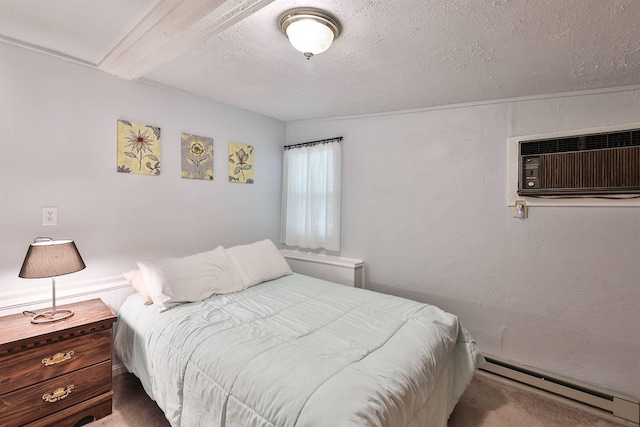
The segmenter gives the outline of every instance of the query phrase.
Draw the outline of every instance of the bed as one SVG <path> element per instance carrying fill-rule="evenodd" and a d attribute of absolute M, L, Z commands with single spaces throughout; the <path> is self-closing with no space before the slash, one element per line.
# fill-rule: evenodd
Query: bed
<path fill-rule="evenodd" d="M 155 305 L 145 305 L 139 293 L 129 296 L 121 307 L 114 341 L 116 354 L 128 370 L 139 378 L 147 394 L 155 400 L 172 426 L 279 427 L 331 426 L 402 427 L 446 426 L 448 417 L 482 360 L 477 346 L 456 317 L 434 306 L 384 294 L 349 287 L 294 273 L 228 294 L 210 296 L 199 301 L 176 305 L 161 313 Z"/>

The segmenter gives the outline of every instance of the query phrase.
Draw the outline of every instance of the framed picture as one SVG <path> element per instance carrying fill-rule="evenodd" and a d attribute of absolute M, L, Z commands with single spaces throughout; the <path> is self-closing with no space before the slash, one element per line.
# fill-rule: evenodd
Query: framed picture
<path fill-rule="evenodd" d="M 241 183 L 254 184 L 254 150 L 252 146 L 233 142 L 229 142 L 229 182 L 234 183 Z"/>
<path fill-rule="evenodd" d="M 181 174 L 182 178 L 189 179 L 213 180 L 213 139 L 211 138 L 182 133 L 181 138 L 182 170 Z"/>
<path fill-rule="evenodd" d="M 118 120 L 117 125 L 117 172 L 155 176 L 160 175 L 160 154 L 161 150 L 160 141 L 161 131 L 159 127 L 152 126 L 124 120 Z"/>

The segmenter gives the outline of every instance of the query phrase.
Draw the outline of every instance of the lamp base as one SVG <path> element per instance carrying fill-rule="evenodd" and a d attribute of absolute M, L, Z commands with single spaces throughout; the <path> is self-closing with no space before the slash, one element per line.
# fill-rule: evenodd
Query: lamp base
<path fill-rule="evenodd" d="M 51 310 L 39 313 L 35 313 L 31 320 L 31 323 L 37 324 L 54 322 L 68 318 L 74 315 L 74 311 L 62 309 L 64 310 L 53 309 Z"/>

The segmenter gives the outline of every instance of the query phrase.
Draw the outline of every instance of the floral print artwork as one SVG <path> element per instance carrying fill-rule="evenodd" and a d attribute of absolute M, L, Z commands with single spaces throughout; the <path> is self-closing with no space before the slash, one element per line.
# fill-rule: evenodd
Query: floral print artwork
<path fill-rule="evenodd" d="M 229 145 L 229 182 L 236 183 L 254 183 L 254 171 L 253 167 L 254 163 L 254 150 L 252 146 L 231 142 Z"/>
<path fill-rule="evenodd" d="M 141 124 L 124 120 L 118 120 L 117 127 L 117 172 L 157 176 L 160 174 L 160 138 L 161 132 L 159 127 Z"/>
<path fill-rule="evenodd" d="M 184 133 L 182 133 L 181 138 L 182 168 L 182 178 L 191 179 L 213 180 L 213 139 Z"/>

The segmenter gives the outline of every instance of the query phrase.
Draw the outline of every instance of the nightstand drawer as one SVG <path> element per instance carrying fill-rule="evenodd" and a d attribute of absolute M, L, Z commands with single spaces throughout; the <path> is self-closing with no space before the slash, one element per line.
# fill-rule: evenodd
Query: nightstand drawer
<path fill-rule="evenodd" d="M 85 425 L 87 416 L 97 419 L 110 415 L 112 411 L 113 392 L 101 394 L 97 397 L 90 399 L 41 419 L 35 421 L 24 426 L 25 427 L 76 427 L 82 419 L 83 423 L 79 425 Z"/>
<path fill-rule="evenodd" d="M 111 360 L 91 367 L 86 368 L 19 390 L 0 396 L 0 410 L 3 426 L 16 426 L 25 424 L 74 405 L 101 394 L 111 392 Z"/>
<path fill-rule="evenodd" d="M 7 393 L 82 368 L 107 360 L 111 359 L 111 329 L 93 333 L 62 341 L 40 346 L 32 349 L 0 357 L 0 394 Z"/>

